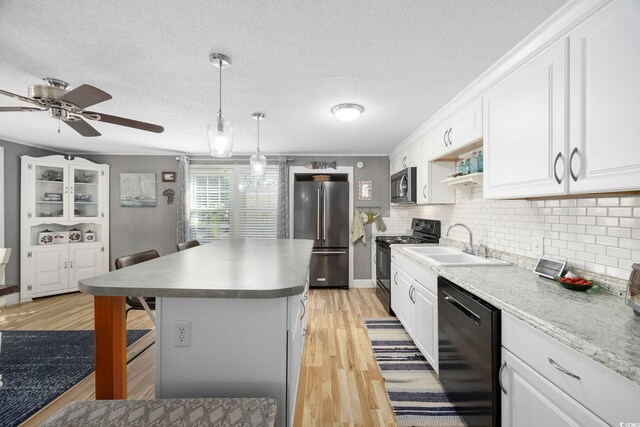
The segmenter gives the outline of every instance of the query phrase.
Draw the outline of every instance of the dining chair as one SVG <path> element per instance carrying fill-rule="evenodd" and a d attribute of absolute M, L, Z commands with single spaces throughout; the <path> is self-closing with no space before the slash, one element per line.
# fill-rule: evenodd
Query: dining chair
<path fill-rule="evenodd" d="M 181 251 L 195 247 L 200 246 L 200 244 L 198 240 L 192 240 L 190 241 L 189 241 L 177 244 L 177 251 Z"/>
<path fill-rule="evenodd" d="M 115 265 L 116 269 L 120 269 L 144 262 L 152 259 L 159 258 L 160 256 L 157 250 L 149 250 L 140 252 L 120 257 L 115 260 Z M 145 310 L 155 326 L 155 318 L 151 310 L 155 310 L 155 297 L 131 297 L 127 296 L 126 299 L 127 307 L 125 317 L 130 310 Z"/>

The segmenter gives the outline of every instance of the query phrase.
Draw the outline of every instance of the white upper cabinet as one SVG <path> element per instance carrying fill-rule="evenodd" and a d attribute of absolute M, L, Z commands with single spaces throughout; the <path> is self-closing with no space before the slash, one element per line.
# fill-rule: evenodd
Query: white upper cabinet
<path fill-rule="evenodd" d="M 483 135 L 482 122 L 482 99 L 478 98 L 438 126 L 430 132 L 428 137 L 430 145 L 429 159 L 438 159 L 456 151 L 463 149 L 467 146 L 482 139 Z"/>
<path fill-rule="evenodd" d="M 562 39 L 496 84 L 484 94 L 484 198 L 511 198 L 547 196 L 564 194 L 567 189 L 564 164 L 565 160 L 566 128 L 565 124 L 567 59 L 567 39 Z"/>
<path fill-rule="evenodd" d="M 638 117 L 640 110 L 640 2 L 636 0 L 620 0 L 610 4 L 575 28 L 569 35 L 570 45 L 571 82 L 570 91 L 570 188 L 570 193 L 588 193 L 640 189 L 640 121 Z"/>
<path fill-rule="evenodd" d="M 417 150 L 415 151 L 417 156 L 417 171 L 416 176 L 417 204 L 448 204 L 455 203 L 455 192 L 454 188 L 440 182 L 450 175 L 455 173 L 455 162 L 445 161 L 441 161 L 433 162 L 429 161 L 429 145 L 425 141 L 417 143 Z"/>

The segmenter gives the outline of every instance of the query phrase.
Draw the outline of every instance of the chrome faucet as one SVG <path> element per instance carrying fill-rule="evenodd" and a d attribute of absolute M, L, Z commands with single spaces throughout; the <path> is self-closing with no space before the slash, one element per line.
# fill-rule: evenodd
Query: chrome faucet
<path fill-rule="evenodd" d="M 469 233 L 469 246 L 465 245 L 463 249 L 463 252 L 471 254 L 474 254 L 473 249 L 473 237 L 471 229 L 466 225 L 461 223 L 457 223 L 448 227 L 447 231 L 446 236 L 449 236 L 451 229 L 457 226 L 460 226 L 466 228 Z"/>

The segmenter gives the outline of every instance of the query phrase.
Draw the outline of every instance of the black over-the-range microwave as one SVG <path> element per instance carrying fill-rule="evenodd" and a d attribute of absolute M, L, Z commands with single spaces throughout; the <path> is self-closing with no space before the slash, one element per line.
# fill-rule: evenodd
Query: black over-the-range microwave
<path fill-rule="evenodd" d="M 409 167 L 396 173 L 391 176 L 391 203 L 416 203 L 417 199 L 416 186 L 416 167 Z"/>

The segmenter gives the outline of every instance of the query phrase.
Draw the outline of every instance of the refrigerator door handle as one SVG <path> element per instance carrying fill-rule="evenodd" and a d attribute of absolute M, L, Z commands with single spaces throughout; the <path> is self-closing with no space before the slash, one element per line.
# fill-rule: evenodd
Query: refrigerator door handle
<path fill-rule="evenodd" d="M 321 189 L 317 189 L 317 205 L 316 230 L 316 240 L 320 240 L 320 193 Z"/>
<path fill-rule="evenodd" d="M 323 188 L 323 240 L 326 240 L 326 194 Z"/>
<path fill-rule="evenodd" d="M 346 254 L 348 252 L 346 251 L 312 251 L 312 254 L 323 255 Z"/>

